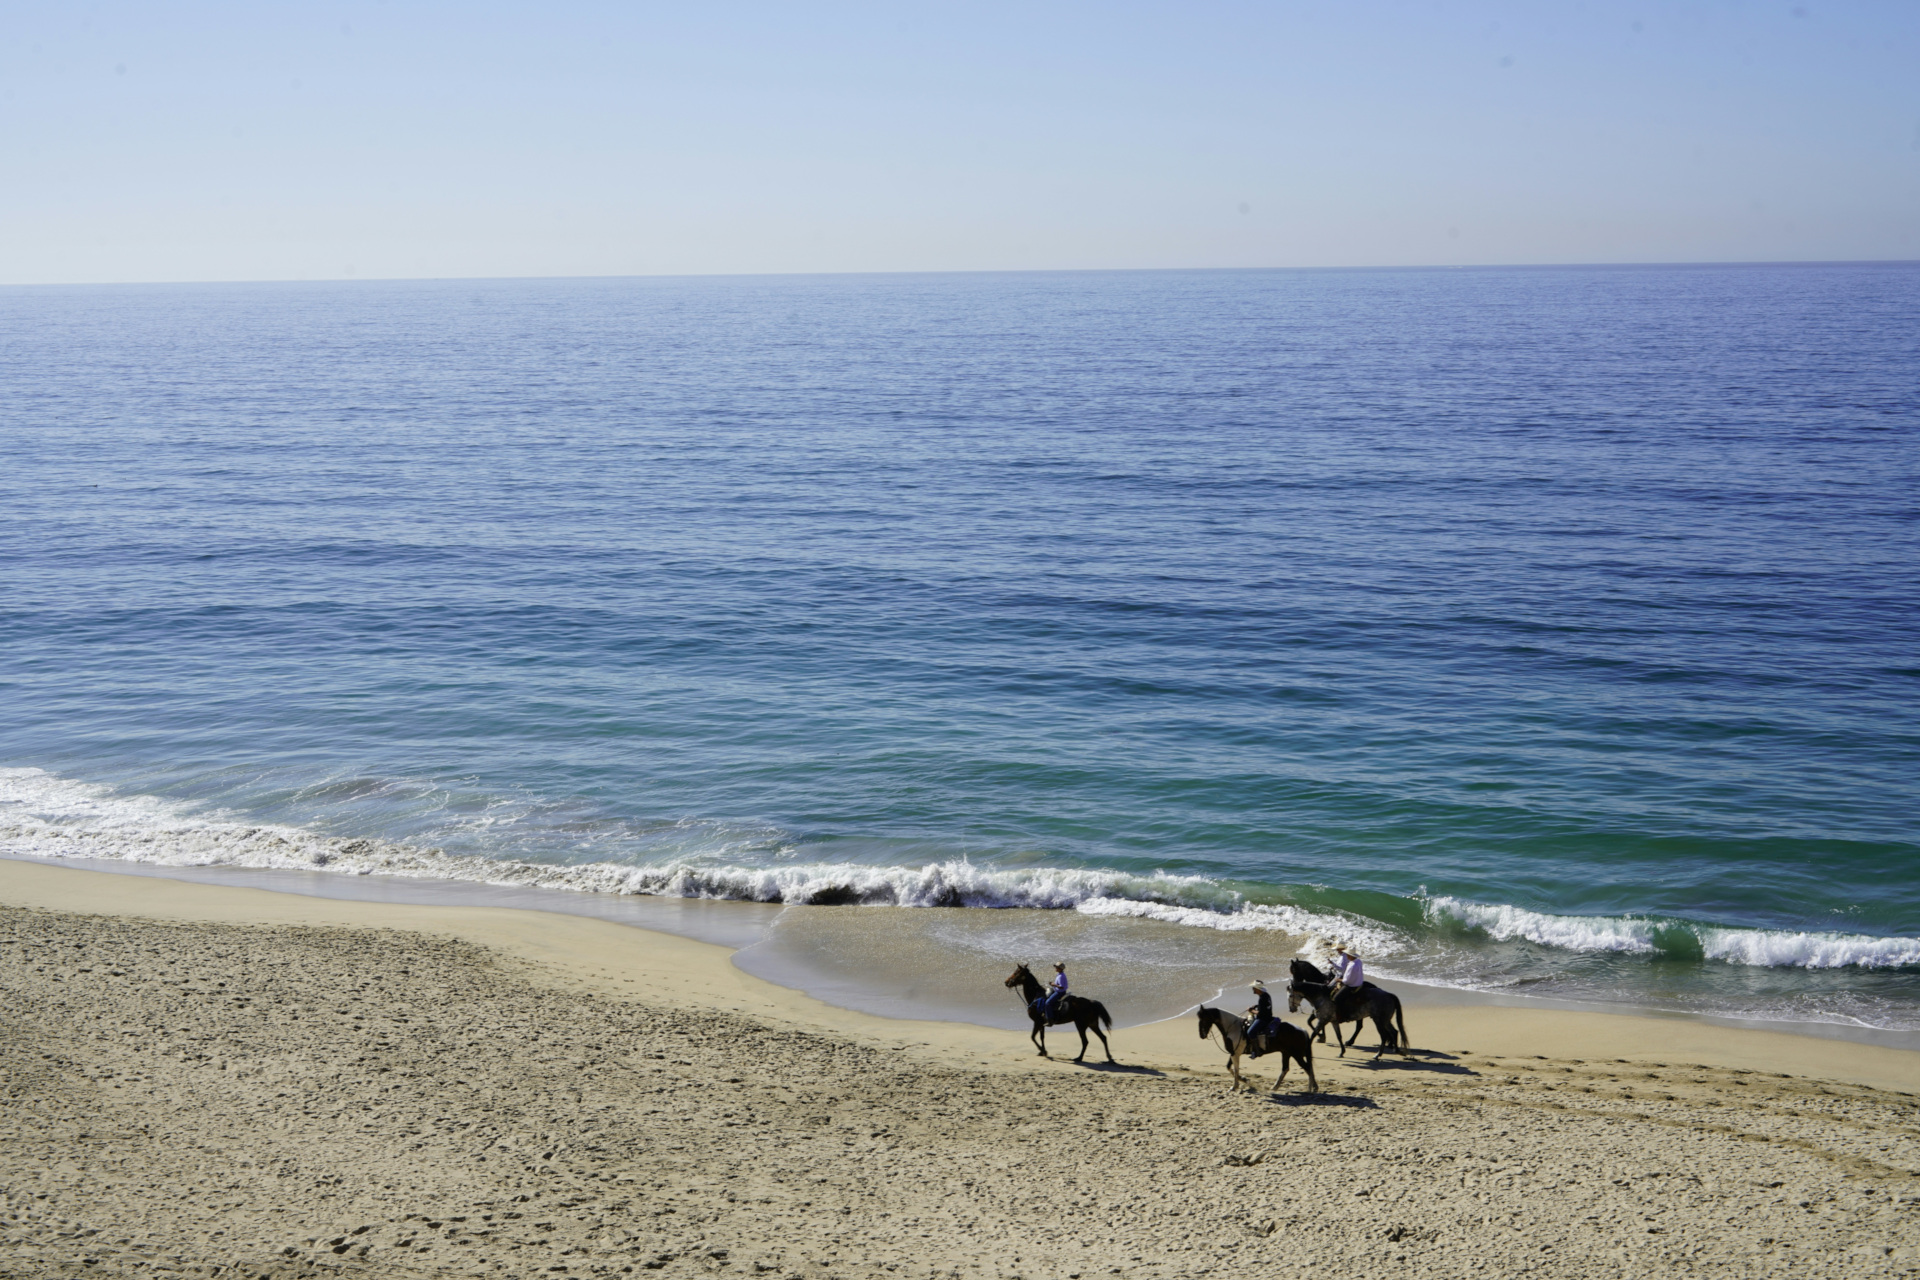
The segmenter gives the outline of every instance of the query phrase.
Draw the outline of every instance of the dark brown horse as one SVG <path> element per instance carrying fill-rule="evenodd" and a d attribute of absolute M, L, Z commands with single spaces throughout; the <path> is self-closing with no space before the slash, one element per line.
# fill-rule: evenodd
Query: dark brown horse
<path fill-rule="evenodd" d="M 1049 1015 L 1042 1017 L 1041 1002 L 1047 993 L 1025 964 L 1019 964 L 1004 984 L 1009 989 L 1018 989 L 1033 1024 L 1031 1037 L 1041 1056 L 1049 1056 L 1045 1046 L 1045 1026 L 1071 1023 L 1078 1030 L 1081 1041 L 1081 1052 L 1073 1061 L 1082 1062 L 1089 1046 L 1087 1034 L 1090 1027 L 1100 1039 L 1109 1062 L 1114 1061 L 1107 1038 L 1101 1027 L 1112 1028 L 1112 1020 L 1104 1005 L 1098 1001 L 1070 995 L 1063 996 Z"/>
<path fill-rule="evenodd" d="M 1200 1038 L 1205 1039 L 1215 1030 L 1219 1031 L 1222 1043 L 1229 1056 L 1229 1065 L 1236 1093 L 1246 1082 L 1239 1069 L 1241 1055 L 1249 1053 L 1256 1058 L 1272 1051 L 1283 1055 L 1281 1071 L 1274 1085 L 1275 1091 L 1283 1083 L 1291 1064 L 1297 1062 L 1307 1074 L 1310 1092 L 1318 1092 L 1312 1060 L 1312 1041 L 1304 1030 L 1277 1019 L 1273 1021 L 1278 1030 L 1251 1036 L 1247 1034 L 1247 1023 L 1236 1015 L 1202 1005 L 1198 1010 Z"/>

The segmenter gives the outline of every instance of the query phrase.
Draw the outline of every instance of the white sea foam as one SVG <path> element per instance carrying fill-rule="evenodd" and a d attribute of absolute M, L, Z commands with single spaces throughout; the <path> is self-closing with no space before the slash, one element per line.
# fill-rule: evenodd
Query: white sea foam
<path fill-rule="evenodd" d="M 30 768 L 0 770 L 0 856 L 121 860 L 168 866 L 216 866 L 408 877 L 590 893 L 631 894 L 785 903 L 1075 910 L 1088 916 L 1136 918 L 1224 931 L 1260 931 L 1346 940 L 1374 959 L 1406 953 L 1412 940 L 1377 922 L 1285 904 L 1255 904 L 1207 877 L 1064 868 L 990 868 L 957 859 L 913 867 L 834 863 L 742 865 L 712 860 L 675 859 L 649 865 L 545 863 L 456 854 L 396 841 L 331 837 L 297 827 L 246 823 L 195 814 L 152 796 L 125 795 Z M 1464 925 L 1499 941 L 1521 939 L 1567 951 L 1653 954 L 1681 950 L 1731 964 L 1762 967 L 1877 968 L 1920 965 L 1920 939 L 1717 927 L 1639 917 L 1567 916 L 1434 896 L 1423 901 L 1428 922 Z"/>
<path fill-rule="evenodd" d="M 1318 950 L 1311 940 L 1337 939 L 1358 948 L 1365 956 L 1389 955 L 1404 948 L 1404 940 L 1382 926 L 1335 913 L 1313 911 L 1295 906 L 1243 903 L 1227 910 L 1196 907 L 1162 900 L 1103 896 L 1088 899 L 1075 905 L 1077 913 L 1094 916 L 1144 918 L 1193 927 L 1202 927 L 1225 931 L 1265 931 L 1309 936 L 1311 942 L 1302 950 Z"/>
<path fill-rule="evenodd" d="M 1920 938 L 1805 932 L 1747 930 L 1694 927 L 1707 957 L 1736 964 L 1773 967 L 1838 968 L 1850 966 L 1881 968 L 1920 966 Z"/>
<path fill-rule="evenodd" d="M 1208 877 L 1063 868 L 988 868 L 960 859 L 912 867 L 833 863 L 746 866 L 677 859 L 640 867 L 610 863 L 550 864 L 453 854 L 401 842 L 330 837 L 295 827 L 240 823 L 190 814 L 151 796 L 116 796 L 103 787 L 67 780 L 37 769 L 0 769 L 0 855 L 52 858 L 125 860 L 157 865 L 309 870 L 361 875 L 375 874 L 593 893 L 634 894 L 781 903 L 1076 910 L 1094 916 L 1132 916 L 1197 927 L 1319 935 L 1338 934 L 1382 954 L 1394 948 L 1392 934 L 1353 919 L 1289 906 L 1252 905 Z"/>
<path fill-rule="evenodd" d="M 1634 917 L 1591 917 L 1550 915 L 1503 904 L 1480 904 L 1443 896 L 1426 899 L 1425 910 L 1429 921 L 1451 920 L 1481 931 L 1497 941 L 1520 939 L 1568 950 L 1598 952 L 1651 953 L 1658 949 L 1654 941 L 1654 922 Z"/>
<path fill-rule="evenodd" d="M 1519 939 L 1575 952 L 1653 953 L 1687 952 L 1732 964 L 1757 967 L 1840 968 L 1844 967 L 1885 968 L 1920 965 L 1920 938 L 1800 931 L 1731 928 L 1636 916 L 1607 917 L 1554 915 L 1501 904 L 1479 904 L 1448 897 L 1426 899 L 1426 917 L 1435 923 L 1450 920 L 1477 930 L 1500 942 Z"/>

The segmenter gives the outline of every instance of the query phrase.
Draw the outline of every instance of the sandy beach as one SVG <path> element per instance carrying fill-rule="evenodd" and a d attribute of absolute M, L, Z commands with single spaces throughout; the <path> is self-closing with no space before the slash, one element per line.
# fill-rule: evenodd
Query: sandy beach
<path fill-rule="evenodd" d="M 1913 1275 L 1920 1269 L 1920 1054 L 1669 1019 L 1412 1003 L 1413 1058 L 1318 1053 L 1319 1094 L 1257 1062 L 1260 1091 L 1232 1096 L 1222 1054 L 1187 1017 L 1114 1034 L 1118 1067 L 1037 1059 L 1018 1032 L 854 1014 L 740 972 L 726 947 L 590 920 L 534 912 L 354 903 L 0 861 L 6 1107 L 0 1113 L 0 1276 L 309 1276 L 685 1275 L 1041 1277 L 1263 1275 L 1302 1267 L 1332 1275 Z"/>

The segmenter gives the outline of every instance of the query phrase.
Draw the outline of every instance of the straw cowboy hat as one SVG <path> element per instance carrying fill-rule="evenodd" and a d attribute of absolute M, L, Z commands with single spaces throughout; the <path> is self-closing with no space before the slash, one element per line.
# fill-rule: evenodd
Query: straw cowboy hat
<path fill-rule="evenodd" d="M 1264 992 L 1266 988 L 1263 980 L 1256 979 L 1251 984 L 1251 989 Z"/>

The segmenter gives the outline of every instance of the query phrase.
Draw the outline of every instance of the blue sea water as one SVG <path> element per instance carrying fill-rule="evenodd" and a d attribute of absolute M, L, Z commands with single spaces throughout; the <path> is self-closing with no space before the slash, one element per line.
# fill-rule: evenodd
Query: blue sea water
<path fill-rule="evenodd" d="M 0 853 L 356 872 L 792 902 L 1047 908 L 1182 927 L 1361 940 L 1377 971 L 1463 985 L 1788 1018 L 1920 1028 L 1920 266 L 1104 273 L 30 288 L 0 289 Z"/>

